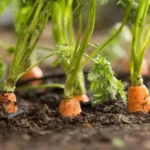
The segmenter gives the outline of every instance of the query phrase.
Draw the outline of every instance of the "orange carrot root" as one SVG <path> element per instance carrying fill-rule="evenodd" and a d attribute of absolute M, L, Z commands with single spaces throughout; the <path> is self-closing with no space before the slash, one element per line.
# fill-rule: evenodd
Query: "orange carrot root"
<path fill-rule="evenodd" d="M 13 113 L 17 112 L 16 98 L 15 94 L 11 93 L 3 93 L 5 94 L 1 94 L 0 97 L 0 104 L 1 104 L 5 107 L 5 111 L 8 113 Z M 2 108 L 2 106 L 0 106 L 0 111 Z"/>
<path fill-rule="evenodd" d="M 83 95 L 76 95 L 74 98 L 78 100 L 80 102 L 86 102 L 84 103 L 89 102 L 89 99 L 87 95 L 85 94 L 81 94 Z"/>
<path fill-rule="evenodd" d="M 128 90 L 128 111 L 131 112 L 137 112 L 139 111 L 144 113 L 148 113 L 150 110 L 150 97 L 149 92 L 146 86 L 144 85 L 140 86 L 130 86 Z"/>
<path fill-rule="evenodd" d="M 80 115 L 81 111 L 80 101 L 76 100 L 78 99 L 73 98 L 66 100 L 62 100 L 59 106 L 59 111 L 61 115 L 61 116 L 66 117 L 74 117 L 78 115 Z"/>
<path fill-rule="evenodd" d="M 25 74 L 21 79 L 22 81 L 29 80 L 35 78 L 39 78 L 43 77 L 43 73 L 41 69 L 37 66 L 35 67 Z M 33 81 L 29 83 L 32 85 L 37 85 L 41 84 L 41 81 Z"/>

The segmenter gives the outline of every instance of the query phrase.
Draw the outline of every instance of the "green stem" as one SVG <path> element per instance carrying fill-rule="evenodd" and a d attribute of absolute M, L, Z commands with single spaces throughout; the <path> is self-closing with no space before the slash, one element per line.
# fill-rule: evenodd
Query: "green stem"
<path fill-rule="evenodd" d="M 16 83 L 18 79 L 19 79 L 25 74 L 40 63 L 46 59 L 52 56 L 61 52 L 63 51 L 61 50 L 57 51 L 56 51 L 46 56 L 35 63 L 35 64 L 28 68 L 23 72 L 18 75 L 18 74 L 15 76 L 11 76 L 13 75 L 8 76 L 8 79 L 5 81 L 4 86 L 4 91 L 7 92 L 14 92 L 16 87 L 15 86 Z"/>
<path fill-rule="evenodd" d="M 64 89 L 64 85 L 59 83 L 50 83 L 48 84 L 42 84 L 35 86 L 28 86 L 30 85 L 25 86 L 17 87 L 16 91 L 17 89 L 17 91 L 28 90 L 40 89 L 47 88 L 59 88 Z"/>
<path fill-rule="evenodd" d="M 3 89 L 5 93 L 6 91 L 6 93 L 9 92 L 14 93 L 14 92 L 16 88 L 16 83 L 17 81 L 15 77 L 11 77 L 13 78 L 7 78 L 9 79 L 5 80 Z"/>
<path fill-rule="evenodd" d="M 143 42 L 143 30 L 146 20 L 147 12 L 149 8 L 150 2 L 149 0 L 145 0 L 144 2 L 140 0 L 139 3 L 138 7 L 138 11 L 135 24 L 133 26 L 133 40 L 132 44 L 131 59 L 130 71 L 131 75 L 131 85 L 138 85 L 138 86 L 143 84 L 143 81 L 141 73 L 141 68 L 144 55 L 144 53 L 148 45 L 149 38 L 150 28 L 148 28 L 146 36 L 144 40 L 144 44 L 142 44 Z"/>
<path fill-rule="evenodd" d="M 56 45 L 63 45 L 68 44 L 66 45 L 70 46 L 69 40 L 71 39 L 71 41 L 72 41 L 74 37 L 71 37 L 69 36 L 68 31 L 72 30 L 71 29 L 70 29 L 72 25 L 72 19 L 71 17 L 73 16 L 67 16 L 69 15 L 67 11 L 66 13 L 66 8 L 69 12 L 72 10 L 70 10 L 72 6 L 72 0 L 71 1 L 67 1 L 68 5 L 65 4 L 65 1 L 61 0 L 58 2 L 53 2 L 52 16 L 52 20 L 53 28 L 52 27 L 54 41 Z M 68 72 L 69 60 L 63 59 L 61 62 L 61 66 L 67 76 Z M 72 35 L 70 36 L 73 36 L 73 33 L 69 33 Z M 72 32 L 74 31 L 70 31 Z M 73 46 L 72 44 L 71 46 Z M 61 57 L 60 55 L 59 57 Z"/>
<path fill-rule="evenodd" d="M 23 27 L 22 32 L 21 31 L 19 37 L 17 44 L 15 53 L 10 71 L 7 79 L 5 82 L 4 87 L 4 91 L 10 92 L 14 92 L 15 88 L 15 85 L 18 79 L 25 73 L 26 69 L 25 64 L 26 66 L 27 60 L 29 58 L 31 54 L 34 49 L 37 42 L 40 36 L 49 17 L 51 9 L 51 2 L 47 2 L 47 4 L 48 5 L 44 6 L 45 2 L 44 0 L 37 0 L 36 3 L 33 8 L 28 17 L 26 22 Z M 37 31 L 38 29 L 38 33 Z"/>
<path fill-rule="evenodd" d="M 28 72 L 33 68 L 42 62 L 46 59 L 61 52 L 65 50 L 59 50 L 54 52 L 53 52 L 50 54 L 42 58 L 38 61 L 35 63 L 31 65 L 33 66 L 31 66 L 25 70 L 25 71 L 18 76 L 18 80 L 20 78 Z"/>
<path fill-rule="evenodd" d="M 92 35 L 94 29 L 96 13 L 96 0 L 90 0 L 90 5 L 89 3 L 90 8 L 89 12 L 88 23 L 84 36 L 77 54 L 76 53 L 74 57 L 73 55 L 73 60 L 76 56 L 76 60 L 74 65 L 74 61 L 72 61 L 73 63 L 70 64 L 70 74 L 68 75 L 65 87 L 64 94 L 64 98 L 67 99 L 71 97 L 75 94 L 77 93 L 74 93 L 74 89 L 78 88 L 77 87 L 79 77 L 82 81 L 83 80 L 82 71 L 83 68 L 81 66 L 83 59 L 84 53 L 87 47 Z M 80 89 L 77 94 L 84 94 L 85 92 L 85 87 L 84 85 L 80 85 Z"/>
<path fill-rule="evenodd" d="M 79 28 L 78 26 L 79 30 L 78 28 L 78 33 L 76 42 L 74 51 L 72 57 L 75 57 L 77 54 L 77 52 L 79 48 L 80 41 L 82 34 L 82 16 L 80 11 L 79 18 L 79 26 L 78 24 Z M 75 63 L 75 58 L 74 60 L 73 58 L 71 63 Z M 77 4 L 80 5 L 80 4 L 79 0 L 77 0 Z"/>
<path fill-rule="evenodd" d="M 107 40 L 99 47 L 93 51 L 85 61 L 84 60 L 83 66 L 86 65 L 86 64 L 90 59 L 94 57 L 106 46 L 119 34 L 124 26 L 128 20 L 129 16 L 131 12 L 132 7 L 134 0 L 131 0 L 129 6 L 127 8 L 124 19 L 123 20 L 121 25 L 117 31 Z"/>

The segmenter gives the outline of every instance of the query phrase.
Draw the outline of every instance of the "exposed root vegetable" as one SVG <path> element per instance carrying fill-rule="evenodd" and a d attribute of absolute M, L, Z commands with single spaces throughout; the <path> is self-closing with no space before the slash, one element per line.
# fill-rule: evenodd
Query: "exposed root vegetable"
<path fill-rule="evenodd" d="M 61 116 L 66 117 L 74 117 L 80 115 L 81 111 L 80 101 L 75 98 L 73 98 L 66 100 L 62 100 L 60 103 L 59 107 L 59 111 L 61 115 Z"/>
<path fill-rule="evenodd" d="M 139 111 L 144 113 L 148 113 L 150 110 L 150 97 L 149 92 L 146 86 L 144 85 L 140 85 L 142 86 L 130 86 L 128 90 L 128 111 L 131 112 L 137 112 Z"/>
<path fill-rule="evenodd" d="M 15 94 L 11 93 L 3 93 L 5 94 L 1 94 L 0 97 L 0 102 L 1 106 L 0 104 L 0 110 L 5 109 L 6 112 L 9 113 L 13 113 L 17 112 L 17 109 L 16 98 Z"/>
<path fill-rule="evenodd" d="M 39 78 L 43 77 L 43 73 L 41 69 L 37 66 L 35 67 L 25 74 L 21 79 L 22 81 L 29 80 L 35 78 Z M 33 81 L 31 82 L 30 83 L 30 84 L 34 85 L 38 85 L 42 82 L 40 81 Z"/>
<path fill-rule="evenodd" d="M 83 95 L 76 95 L 74 98 L 80 102 L 86 102 L 84 103 L 89 102 L 89 99 L 87 95 L 85 94 L 81 94 Z"/>

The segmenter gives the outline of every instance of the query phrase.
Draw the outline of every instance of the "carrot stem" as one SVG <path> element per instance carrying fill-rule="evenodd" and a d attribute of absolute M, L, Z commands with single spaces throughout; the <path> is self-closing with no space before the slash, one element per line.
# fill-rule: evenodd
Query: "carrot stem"
<path fill-rule="evenodd" d="M 144 40 L 143 42 L 143 29 L 146 22 L 146 18 L 150 3 L 150 0 L 142 1 L 140 0 L 138 6 L 137 14 L 135 23 L 133 25 L 133 38 L 131 54 L 130 66 L 131 80 L 131 85 L 136 85 L 138 86 L 143 84 L 143 81 L 141 73 L 142 62 L 144 57 L 144 53 L 148 45 L 147 40 L 148 42 L 149 36 L 149 27 L 147 31 L 148 31 Z"/>
<path fill-rule="evenodd" d="M 90 5 L 89 3 L 90 8 L 89 12 L 88 23 L 86 30 L 81 43 L 77 53 L 74 53 L 72 60 L 73 59 L 76 57 L 76 60 L 71 62 L 69 69 L 70 67 L 70 73 L 67 79 L 65 86 L 64 94 L 64 98 L 67 99 L 73 96 L 74 94 L 74 90 L 76 87 L 79 78 L 83 80 L 82 73 L 81 74 L 83 67 L 82 65 L 83 61 L 83 57 L 87 47 L 92 35 L 94 28 L 95 23 L 96 9 L 96 1 L 94 0 L 90 0 Z M 84 94 L 85 92 L 85 88 L 84 90 L 83 85 L 81 85 L 82 89 L 82 91 L 80 90 L 78 94 Z"/>
<path fill-rule="evenodd" d="M 54 41 L 57 46 L 62 45 L 66 45 L 71 47 L 73 48 L 69 50 L 72 51 L 71 54 L 70 58 L 66 59 L 62 59 L 61 64 L 61 66 L 65 73 L 67 77 L 67 81 L 70 80 L 70 69 L 69 71 L 70 64 L 74 64 L 77 62 L 73 62 L 77 60 L 73 59 L 72 59 L 76 54 L 78 50 L 80 42 L 82 30 L 82 17 L 80 12 L 79 17 L 79 29 L 76 44 L 75 42 L 75 38 L 73 30 L 72 11 L 73 0 L 67 0 L 66 2 L 62 0 L 58 1 L 60 2 L 53 2 L 53 7 L 52 12 L 53 10 L 52 17 L 53 31 L 53 35 Z M 73 93 L 86 93 L 84 79 L 83 71 L 81 70 L 80 70 L 77 75 L 78 77 L 76 83 L 76 85 L 73 90 Z M 78 4 L 81 2 L 78 0 L 77 3 Z M 60 56 L 58 55 L 58 57 L 62 57 Z"/>
<path fill-rule="evenodd" d="M 91 58 L 95 57 L 97 54 L 98 53 L 105 47 L 119 34 L 126 23 L 127 23 L 129 16 L 130 15 L 134 0 L 131 0 L 129 6 L 128 6 L 123 20 L 121 25 L 117 31 L 107 40 L 99 47 L 94 50 L 89 56 L 89 57 L 84 60 L 83 67 L 90 59 L 91 61 Z"/>
<path fill-rule="evenodd" d="M 51 2 L 46 2 L 43 0 L 37 0 L 35 3 L 35 4 L 30 12 L 28 17 L 26 21 L 23 26 L 22 31 L 21 31 L 18 39 L 14 56 L 11 68 L 7 79 L 4 84 L 4 91 L 10 92 L 14 92 L 15 88 L 15 85 L 17 81 L 28 69 L 26 69 L 27 60 L 28 60 L 35 47 L 36 44 L 47 22 L 51 12 Z M 47 4 L 46 6 L 43 4 Z"/>
<path fill-rule="evenodd" d="M 25 86 L 17 87 L 16 91 L 17 89 L 17 91 L 28 90 L 40 89 L 47 88 L 59 88 L 64 89 L 64 84 L 56 83 L 50 83 L 48 84 L 43 84 L 32 86 L 33 85 L 29 86 Z"/>

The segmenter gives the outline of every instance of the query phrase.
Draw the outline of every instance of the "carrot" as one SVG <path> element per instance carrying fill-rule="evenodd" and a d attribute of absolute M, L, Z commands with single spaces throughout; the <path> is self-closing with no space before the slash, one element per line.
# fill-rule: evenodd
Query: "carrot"
<path fill-rule="evenodd" d="M 137 112 L 139 111 L 144 113 L 148 113 L 150 109 L 150 97 L 149 92 L 146 86 L 145 85 L 142 85 L 138 86 L 130 86 L 128 90 L 128 111 L 131 112 Z"/>
<path fill-rule="evenodd" d="M 39 78 L 43 77 L 43 73 L 41 69 L 37 66 L 35 67 L 25 74 L 21 79 L 22 81 L 29 80 L 35 78 Z M 30 83 L 30 84 L 34 85 L 38 85 L 42 82 L 40 81 L 33 81 L 31 82 Z"/>
<path fill-rule="evenodd" d="M 84 103 L 89 102 L 89 99 L 87 95 L 86 94 L 82 94 L 80 95 L 76 95 L 74 98 L 78 100 L 80 102 L 86 102 Z"/>
<path fill-rule="evenodd" d="M 0 105 L 1 103 L 4 107 L 6 112 L 9 113 L 13 113 L 17 112 L 16 98 L 15 94 L 11 93 L 3 93 L 5 94 L 1 94 L 0 97 Z M 2 109 L 2 106 L 0 106 L 0 109 Z"/>
<path fill-rule="evenodd" d="M 80 115 L 81 111 L 82 111 L 81 109 L 80 102 L 89 102 L 89 99 L 87 95 L 86 94 L 82 94 L 80 95 L 75 95 L 73 98 L 65 100 L 62 100 L 59 106 L 59 111 L 61 115 L 61 116 L 66 117 L 74 117 L 78 115 Z"/>
<path fill-rule="evenodd" d="M 61 115 L 61 116 L 66 117 L 74 117 L 78 115 L 80 115 L 81 111 L 80 101 L 78 100 L 74 97 L 73 98 L 65 100 L 62 100 L 60 103 L 59 107 L 59 111 Z"/>

